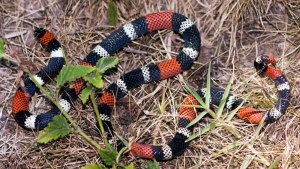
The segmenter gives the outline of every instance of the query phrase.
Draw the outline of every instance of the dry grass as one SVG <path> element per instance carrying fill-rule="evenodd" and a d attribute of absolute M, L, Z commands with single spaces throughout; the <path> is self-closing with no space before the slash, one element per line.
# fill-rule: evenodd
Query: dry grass
<path fill-rule="evenodd" d="M 265 127 L 258 135 L 254 135 L 257 126 L 245 123 L 237 118 L 227 124 L 234 127 L 240 134 L 240 138 L 236 137 L 223 128 L 218 128 L 193 141 L 184 154 L 171 161 L 160 163 L 161 168 L 237 168 L 241 166 L 243 161 L 246 156 L 252 160 L 248 168 L 265 168 L 277 158 L 281 158 L 280 166 L 284 168 L 299 168 L 300 149 L 299 145 L 300 139 L 299 103 L 300 71 L 300 4 L 298 0 L 247 0 L 243 1 L 227 0 L 195 0 L 185 1 L 159 0 L 153 1 L 130 0 L 118 2 L 119 18 L 118 27 L 134 19 L 149 13 L 167 10 L 175 11 L 183 14 L 194 20 L 202 34 L 202 52 L 192 69 L 182 75 L 166 81 L 144 85 L 130 92 L 128 96 L 119 102 L 115 111 L 113 123 L 118 133 L 142 142 L 151 143 L 166 143 L 173 135 L 176 128 L 176 111 L 185 95 L 182 83 L 183 78 L 196 88 L 204 87 L 207 68 L 207 63 L 212 62 L 212 82 L 214 86 L 225 87 L 230 75 L 234 75 L 233 91 L 244 98 L 248 96 L 251 103 L 262 109 L 269 109 L 276 101 L 277 95 L 272 81 L 258 78 L 252 65 L 255 57 L 263 53 L 275 55 L 279 62 L 278 67 L 284 72 L 289 80 L 292 88 L 292 96 L 291 105 L 285 115 L 278 121 Z M 45 27 L 53 32 L 64 46 L 69 64 L 77 64 L 90 51 L 93 46 L 115 29 L 107 25 L 107 2 L 99 0 L 66 1 L 22 0 L 15 2 L 7 0 L 0 0 L 0 35 L 5 40 L 7 52 L 13 57 L 13 61 L 2 60 L 0 64 L 0 90 L 0 168 L 78 168 L 88 163 L 97 163 L 101 162 L 95 150 L 76 134 L 72 134 L 65 138 L 46 145 L 40 145 L 35 142 L 37 133 L 25 131 L 16 125 L 11 115 L 11 100 L 22 72 L 20 65 L 30 67 L 32 71 L 40 70 L 47 62 L 49 56 L 35 41 L 32 34 L 33 26 Z M 182 45 L 180 37 L 169 30 L 160 32 L 143 37 L 130 44 L 117 54 L 121 61 L 119 65 L 119 72 L 106 77 L 106 86 L 125 72 L 148 63 L 157 63 L 165 59 L 176 55 Z M 95 125 L 95 117 L 90 106 L 84 107 L 78 102 L 76 111 L 72 110 L 71 115 L 85 131 L 100 143 L 103 143 Z M 34 112 L 44 112 L 50 103 L 40 95 L 36 95 L 30 108 Z M 145 160 L 125 156 L 123 162 L 128 163 L 134 161 L 136 168 L 144 168 Z M 220 150 L 238 140 L 242 145 L 220 154 Z M 206 124 L 210 122 L 212 118 L 208 117 L 197 125 L 195 131 L 199 130 Z M 257 138 L 252 148 L 248 144 L 253 137 Z M 52 90 L 54 84 L 46 86 Z"/>

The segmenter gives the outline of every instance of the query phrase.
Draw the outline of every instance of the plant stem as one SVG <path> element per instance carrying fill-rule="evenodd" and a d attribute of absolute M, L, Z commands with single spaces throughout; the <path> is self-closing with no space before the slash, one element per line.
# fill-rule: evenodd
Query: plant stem
<path fill-rule="evenodd" d="M 84 132 L 67 113 L 68 112 L 65 112 L 59 103 L 53 98 L 50 95 L 35 79 L 33 75 L 32 75 L 28 69 L 23 70 L 28 74 L 30 78 L 39 89 L 41 93 L 45 95 L 55 106 L 59 108 L 59 109 L 65 117 L 71 124 L 76 130 L 86 141 L 97 149 L 97 151 L 101 150 L 102 149 L 100 145 L 92 139 L 86 134 Z"/>
<path fill-rule="evenodd" d="M 90 97 L 92 102 L 93 108 L 95 112 L 97 120 L 98 123 L 100 128 L 101 134 L 104 134 L 105 132 L 102 121 L 100 115 L 97 105 L 95 97 L 95 93 L 94 95 L 95 91 L 93 87 L 93 91 L 91 93 Z M 106 138 L 104 138 L 104 139 L 105 144 L 109 143 L 108 142 Z"/>
<path fill-rule="evenodd" d="M 215 119 L 217 119 L 217 117 L 215 113 L 208 107 L 208 109 L 206 106 L 205 111 L 207 111 L 209 115 L 213 117 Z"/>

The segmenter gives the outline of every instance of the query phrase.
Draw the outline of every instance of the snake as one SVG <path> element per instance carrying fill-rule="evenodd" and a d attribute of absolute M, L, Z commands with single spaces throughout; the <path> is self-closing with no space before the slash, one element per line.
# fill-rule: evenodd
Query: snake
<path fill-rule="evenodd" d="M 183 15 L 178 13 L 168 11 L 166 12 L 159 12 L 146 15 L 126 24 L 113 32 L 94 47 L 79 65 L 94 66 L 100 58 L 109 57 L 137 38 L 155 31 L 165 29 L 172 30 L 180 35 L 183 40 L 183 47 L 177 56 L 156 64 L 153 63 L 142 67 L 137 68 L 123 75 L 116 82 L 109 85 L 97 99 L 97 103 L 102 122 L 110 142 L 120 141 L 115 136 L 111 121 L 112 111 L 117 101 L 126 95 L 128 91 L 141 85 L 155 81 L 159 81 L 173 77 L 185 71 L 190 69 L 199 54 L 201 46 L 201 41 L 200 34 L 195 23 Z M 260 75 L 270 77 L 275 83 L 278 93 L 278 100 L 272 109 L 264 111 L 252 107 L 242 99 L 230 93 L 226 99 L 226 108 L 232 110 L 243 104 L 237 113 L 238 117 L 248 122 L 257 124 L 263 120 L 267 123 L 272 123 L 281 117 L 285 112 L 288 107 L 290 98 L 290 89 L 288 81 L 282 73 L 276 67 L 276 61 L 273 56 L 263 55 L 256 58 L 254 65 Z M 188 127 L 188 124 L 195 119 L 199 110 L 193 107 L 199 104 L 193 95 L 188 95 L 183 101 L 178 113 L 178 123 L 175 135 L 171 141 L 163 145 L 154 145 L 134 143 L 131 144 L 129 154 L 142 158 L 164 161 L 172 159 L 182 154 L 188 145 L 186 141 L 192 134 L 193 126 Z M 29 104 L 32 96 L 39 90 L 30 77 L 25 77 L 24 86 L 18 88 L 12 100 L 12 114 L 16 122 L 23 128 L 27 130 L 43 130 L 54 117 L 62 112 L 55 106 L 49 111 L 38 115 L 29 112 Z M 33 76 L 34 80 L 41 85 L 46 84 L 58 74 L 62 68 L 65 62 L 62 46 L 52 33 L 45 29 L 37 27 L 34 31 L 34 35 L 39 42 L 50 52 L 50 58 L 47 66 Z M 64 87 L 59 98 L 59 103 L 65 112 L 69 112 L 73 105 L 72 102 L 77 99 L 81 91 L 86 85 L 86 83 L 83 78 L 79 78 L 71 85 Z M 210 105 L 219 105 L 222 99 L 224 92 L 223 88 L 210 88 Z M 204 99 L 207 95 L 205 87 L 197 92 Z M 118 148 L 122 148 L 125 144 L 119 143 Z"/>

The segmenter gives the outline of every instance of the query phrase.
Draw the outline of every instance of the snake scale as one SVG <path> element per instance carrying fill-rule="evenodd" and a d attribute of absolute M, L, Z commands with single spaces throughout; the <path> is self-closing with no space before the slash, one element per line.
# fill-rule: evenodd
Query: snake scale
<path fill-rule="evenodd" d="M 108 133 L 110 141 L 113 141 L 114 135 L 114 131 L 110 120 L 113 109 L 117 100 L 125 96 L 129 90 L 143 84 L 170 78 L 190 68 L 200 52 L 201 43 L 200 34 L 194 23 L 189 19 L 181 14 L 170 12 L 157 12 L 137 19 L 127 24 L 113 32 L 98 44 L 93 49 L 80 64 L 93 67 L 100 58 L 111 56 L 133 40 L 141 36 L 157 30 L 165 29 L 169 29 L 180 34 L 184 41 L 183 47 L 177 56 L 171 59 L 163 61 L 157 64 L 152 64 L 135 69 L 125 74 L 119 79 L 108 87 L 97 101 L 98 107 L 105 129 Z M 280 71 L 275 68 L 276 63 L 275 58 L 265 55 L 256 58 L 254 65 L 260 75 L 265 75 L 271 78 L 275 83 L 278 93 L 278 100 L 273 108 L 267 111 L 262 111 L 254 108 L 245 103 L 237 112 L 238 117 L 248 122 L 257 124 L 264 118 L 266 123 L 272 123 L 284 114 L 289 104 L 290 96 L 290 88 L 287 80 Z M 183 153 L 188 144 L 184 141 L 192 134 L 192 127 L 186 127 L 196 117 L 197 109 L 192 107 L 182 106 L 179 108 L 177 130 L 172 140 L 168 143 L 160 146 L 134 143 L 131 146 L 130 154 L 143 158 L 155 159 L 161 161 L 172 159 Z M 59 109 L 54 106 L 50 111 L 38 115 L 30 113 L 28 107 L 30 99 L 38 90 L 38 89 L 29 77 L 24 80 L 25 89 L 20 87 L 16 92 L 12 102 L 12 113 L 17 123 L 24 128 L 30 130 L 40 130 L 46 127 L 52 120 L 54 116 L 61 113 Z M 48 65 L 38 72 L 34 77 L 37 82 L 42 85 L 47 83 L 57 75 L 64 65 L 63 51 L 61 45 L 52 33 L 42 28 L 37 28 L 34 32 L 35 36 L 50 53 L 50 59 Z M 85 85 L 84 79 L 77 79 L 72 87 L 65 87 L 61 95 L 59 103 L 66 112 L 69 112 L 72 106 L 71 102 L 78 98 L 78 95 Z M 225 90 L 218 88 L 211 88 L 210 92 L 211 98 L 211 105 L 219 105 Z M 242 103 L 243 99 L 238 98 L 230 93 L 226 101 L 226 108 L 232 110 Z M 199 104 L 193 96 L 189 95 L 184 100 L 182 105 L 197 105 Z M 206 89 L 202 89 L 197 92 L 203 99 L 207 95 Z"/>

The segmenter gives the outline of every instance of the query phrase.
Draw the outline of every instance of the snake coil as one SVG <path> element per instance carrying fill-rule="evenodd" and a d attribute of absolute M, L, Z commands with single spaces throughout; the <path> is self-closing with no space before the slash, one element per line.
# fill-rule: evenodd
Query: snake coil
<path fill-rule="evenodd" d="M 190 68 L 199 53 L 201 45 L 200 33 L 193 22 L 181 14 L 170 12 L 161 12 L 148 15 L 135 20 L 125 25 L 112 33 L 95 47 L 80 64 L 90 66 L 94 66 L 99 59 L 105 57 L 109 57 L 130 42 L 143 35 L 161 29 L 170 29 L 180 34 L 184 41 L 184 46 L 179 54 L 175 57 L 157 64 L 151 64 L 131 71 L 125 74 L 114 83 L 107 88 L 97 102 L 100 115 L 106 130 L 109 134 L 110 141 L 114 141 L 114 131 L 110 119 L 113 108 L 117 100 L 125 96 L 128 91 L 142 84 L 165 79 L 172 77 Z M 263 55 L 255 60 L 255 67 L 259 70 L 261 75 L 266 75 L 275 81 L 279 95 L 279 98 L 274 108 L 268 111 L 261 111 L 253 108 L 245 104 L 238 112 L 237 117 L 253 123 L 259 123 L 265 116 L 265 121 L 268 123 L 272 122 L 279 118 L 286 110 L 288 106 L 290 97 L 289 92 L 289 85 L 287 80 L 275 67 L 275 61 L 273 57 Z M 141 158 L 154 158 L 159 161 L 172 159 L 183 153 L 188 143 L 184 142 L 190 135 L 192 131 L 192 127 L 187 128 L 187 126 L 196 116 L 196 111 L 194 108 L 182 106 L 179 111 L 179 120 L 176 134 L 172 140 L 167 144 L 161 146 L 147 145 L 135 143 L 132 144 L 130 153 Z M 24 128 L 30 130 L 40 130 L 46 127 L 52 120 L 54 116 L 62 113 L 55 107 L 45 113 L 37 115 L 30 113 L 28 109 L 30 98 L 38 89 L 29 77 L 24 80 L 25 86 L 25 90 L 19 88 L 16 92 L 12 102 L 12 113 L 17 123 Z M 37 28 L 33 34 L 50 53 L 50 59 L 48 65 L 34 76 L 35 80 L 42 85 L 48 82 L 57 75 L 63 66 L 64 62 L 62 47 L 52 33 L 42 28 Z M 60 97 L 59 103 L 67 113 L 72 107 L 71 101 L 74 101 L 85 85 L 84 79 L 77 79 L 72 87 L 65 87 Z M 212 88 L 210 93 L 211 97 L 211 104 L 218 106 L 225 90 L 218 88 Z M 230 94 L 226 103 L 226 107 L 231 110 L 235 108 L 243 101 Z M 184 105 L 199 105 L 194 97 L 190 95 L 181 103 Z M 206 94 L 206 89 L 202 89 L 198 92 L 203 99 Z"/>

